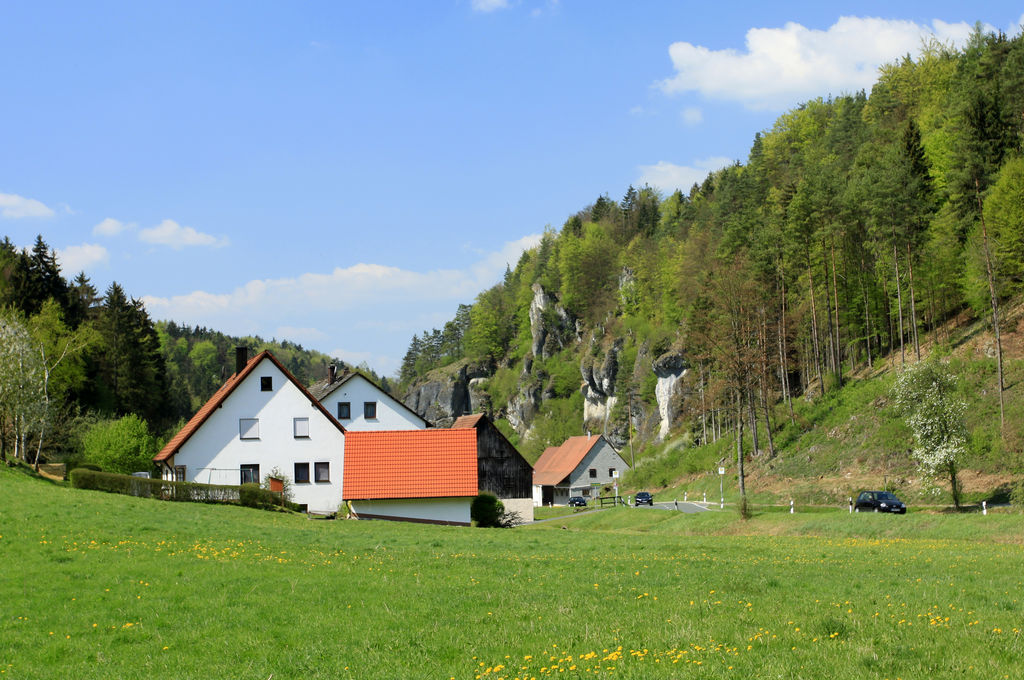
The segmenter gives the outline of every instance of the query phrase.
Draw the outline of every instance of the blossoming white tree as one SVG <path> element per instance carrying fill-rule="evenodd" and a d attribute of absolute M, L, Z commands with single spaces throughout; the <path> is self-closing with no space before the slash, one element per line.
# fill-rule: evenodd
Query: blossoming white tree
<path fill-rule="evenodd" d="M 910 366 L 900 372 L 891 391 L 895 405 L 913 432 L 916 442 L 912 455 L 918 462 L 922 470 L 930 476 L 945 474 L 949 477 L 954 505 L 960 507 L 961 491 L 958 479 L 959 465 L 967 447 L 967 431 L 964 417 L 967 402 L 957 393 L 958 377 L 949 371 L 949 367 L 933 358 Z"/>

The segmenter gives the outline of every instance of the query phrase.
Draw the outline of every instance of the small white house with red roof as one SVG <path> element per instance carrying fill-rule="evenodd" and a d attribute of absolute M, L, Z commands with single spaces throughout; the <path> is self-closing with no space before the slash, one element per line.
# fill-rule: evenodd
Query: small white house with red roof
<path fill-rule="evenodd" d="M 621 473 L 629 468 L 618 452 L 603 435 L 592 436 L 588 435 L 568 438 L 561 446 L 547 448 L 534 465 L 533 486 L 534 505 L 565 505 L 571 496 L 596 497 L 603 487 L 614 484 Z"/>
<path fill-rule="evenodd" d="M 500 499 L 508 511 L 517 513 L 522 521 L 533 521 L 533 510 L 531 498 L 532 467 L 484 415 L 460 417 L 451 428 L 407 431 L 349 431 L 346 435 L 346 450 L 344 470 L 344 497 L 357 517 L 365 519 L 385 519 L 458 525 L 470 525 L 470 503 L 479 492 L 491 492 Z"/>
<path fill-rule="evenodd" d="M 165 480 L 225 485 L 262 482 L 264 477 L 275 470 L 292 481 L 293 501 L 313 512 L 336 513 L 341 501 L 345 427 L 270 353 L 265 351 L 248 360 L 245 347 L 236 351 L 236 371 L 154 458 Z"/>

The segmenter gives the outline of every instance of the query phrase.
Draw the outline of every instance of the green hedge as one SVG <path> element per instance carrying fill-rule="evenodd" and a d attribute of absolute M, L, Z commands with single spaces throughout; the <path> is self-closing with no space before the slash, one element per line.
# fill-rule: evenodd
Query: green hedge
<path fill-rule="evenodd" d="M 281 494 L 269 491 L 255 484 L 246 484 L 241 486 L 200 484 L 191 482 L 176 482 L 95 471 L 80 467 L 71 471 L 69 478 L 74 488 L 95 490 L 134 496 L 174 501 L 214 503 L 234 503 L 250 507 L 266 509 L 284 507 L 294 511 L 300 511 L 300 505 L 289 502 L 282 503 Z"/>
<path fill-rule="evenodd" d="M 127 495 L 175 501 L 219 503 L 239 503 L 239 487 L 224 485 L 210 485 L 187 482 L 174 482 L 113 473 L 98 472 L 82 468 L 77 468 L 71 471 L 69 478 L 74 488 L 96 490 Z"/>

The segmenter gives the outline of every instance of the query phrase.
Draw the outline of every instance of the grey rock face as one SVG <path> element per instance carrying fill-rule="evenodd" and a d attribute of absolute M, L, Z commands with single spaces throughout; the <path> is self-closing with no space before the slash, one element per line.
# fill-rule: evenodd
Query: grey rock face
<path fill-rule="evenodd" d="M 479 379 L 488 376 L 489 372 L 486 366 L 468 365 L 460 367 L 456 375 L 450 378 L 427 381 L 416 386 L 402 399 L 404 404 L 438 427 L 449 427 L 459 416 L 472 413 L 490 406 L 485 393 L 478 388 Z"/>
<path fill-rule="evenodd" d="M 571 342 L 576 331 L 576 324 L 569 313 L 561 306 L 553 296 L 545 292 L 539 282 L 532 285 L 534 296 L 529 309 L 529 315 L 532 336 L 531 351 L 534 356 L 546 358 L 562 349 Z"/>

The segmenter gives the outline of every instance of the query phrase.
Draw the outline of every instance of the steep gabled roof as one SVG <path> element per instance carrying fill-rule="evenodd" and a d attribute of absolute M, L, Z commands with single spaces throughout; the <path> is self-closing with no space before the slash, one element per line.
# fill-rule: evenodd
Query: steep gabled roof
<path fill-rule="evenodd" d="M 572 473 L 598 441 L 602 439 L 601 435 L 596 436 L 582 436 L 570 437 L 559 447 L 551 447 L 546 450 L 534 465 L 534 475 L 533 484 L 538 485 L 557 485 Z"/>
<path fill-rule="evenodd" d="M 309 388 L 310 392 L 320 403 L 336 390 L 357 376 L 365 380 L 382 394 L 393 400 L 399 407 L 412 414 L 424 423 L 427 428 L 433 425 L 421 415 L 412 409 L 399 399 L 393 396 L 377 383 L 365 375 L 357 371 L 350 371 L 338 375 L 333 382 L 328 382 L 327 378 L 317 382 Z"/>
<path fill-rule="evenodd" d="M 467 428 L 476 428 L 482 418 L 484 418 L 484 414 L 478 414 L 464 415 L 457 418 L 451 427 L 452 429 Z"/>
<path fill-rule="evenodd" d="M 346 433 L 345 429 L 269 351 L 263 351 L 248 361 L 241 371 L 232 375 L 197 412 L 178 433 L 174 435 L 153 459 L 157 463 L 167 460 L 176 453 L 181 447 L 206 421 L 212 414 L 227 398 L 255 369 L 265 359 L 271 361 L 285 376 L 293 384 L 310 400 L 311 405 L 315 406 L 341 433 Z"/>
<path fill-rule="evenodd" d="M 469 429 L 426 429 L 422 430 L 377 431 L 351 431 L 346 433 L 342 495 L 345 500 L 430 498 L 475 496 L 478 492 L 476 431 Z"/>

